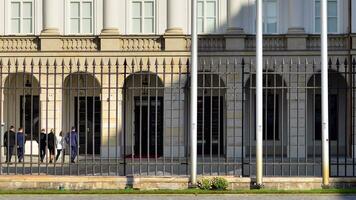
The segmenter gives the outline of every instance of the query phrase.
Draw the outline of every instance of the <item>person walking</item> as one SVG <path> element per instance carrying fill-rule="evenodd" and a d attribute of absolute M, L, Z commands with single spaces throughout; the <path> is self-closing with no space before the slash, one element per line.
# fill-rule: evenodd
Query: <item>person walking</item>
<path fill-rule="evenodd" d="M 72 127 L 71 131 L 67 136 L 66 138 L 66 142 L 70 145 L 71 151 L 71 163 L 75 163 L 75 159 L 77 155 L 78 142 L 77 137 L 78 136 L 76 131 L 75 127 Z"/>
<path fill-rule="evenodd" d="M 49 157 L 50 161 L 48 162 L 52 163 L 54 158 L 55 152 L 55 136 L 54 129 L 51 129 L 50 132 L 47 137 L 48 137 L 48 141 Z"/>
<path fill-rule="evenodd" d="M 23 131 L 23 129 L 21 126 L 18 130 L 17 135 L 17 150 L 18 158 L 18 162 L 23 162 L 24 157 L 24 153 L 25 141 L 26 143 L 25 139 L 25 135 Z"/>
<path fill-rule="evenodd" d="M 40 146 L 40 155 L 41 163 L 43 163 L 44 158 L 46 154 L 47 142 L 47 133 L 46 135 L 45 129 L 41 129 L 39 144 Z"/>
<path fill-rule="evenodd" d="M 63 136 L 63 132 L 62 131 L 60 132 L 58 137 L 56 137 L 56 146 L 57 152 L 55 161 L 57 162 L 58 159 L 61 154 L 62 154 L 62 162 L 64 162 L 65 152 L 65 140 Z"/>
<path fill-rule="evenodd" d="M 8 131 L 5 132 L 4 137 L 4 143 L 6 150 L 6 161 L 7 163 L 11 163 L 11 159 L 13 154 L 13 151 L 15 144 L 16 135 L 14 126 L 10 126 Z"/>

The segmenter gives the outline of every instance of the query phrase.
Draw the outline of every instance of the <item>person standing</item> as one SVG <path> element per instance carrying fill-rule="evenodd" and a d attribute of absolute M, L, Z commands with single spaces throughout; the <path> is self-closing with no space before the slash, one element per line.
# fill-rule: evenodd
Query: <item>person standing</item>
<path fill-rule="evenodd" d="M 52 163 L 54 158 L 55 150 L 55 136 L 54 129 L 51 129 L 50 133 L 47 135 L 48 139 L 48 145 L 49 153 L 49 157 L 50 161 L 48 162 Z"/>
<path fill-rule="evenodd" d="M 44 158 L 46 154 L 47 140 L 47 135 L 45 131 L 45 129 L 41 129 L 39 144 L 40 146 L 40 155 L 41 163 L 43 163 Z"/>
<path fill-rule="evenodd" d="M 11 162 L 12 155 L 13 153 L 13 148 L 14 150 L 16 136 L 14 135 L 16 135 L 14 126 L 10 126 L 9 130 L 5 132 L 4 137 L 4 143 L 6 150 L 6 162 L 9 163 Z"/>
<path fill-rule="evenodd" d="M 25 138 L 25 135 L 23 131 L 23 129 L 21 126 L 18 130 L 17 135 L 17 146 L 18 144 L 17 148 L 18 160 L 20 163 L 23 162 L 24 156 Z"/>
<path fill-rule="evenodd" d="M 62 162 L 64 162 L 65 152 L 65 141 L 63 136 L 63 132 L 62 131 L 60 132 L 58 137 L 56 137 L 56 146 L 57 152 L 55 161 L 57 162 L 58 159 L 62 152 Z"/>
<path fill-rule="evenodd" d="M 71 163 L 75 163 L 75 159 L 77 155 L 78 142 L 77 137 L 78 136 L 76 131 L 75 127 L 72 127 L 71 131 L 67 136 L 66 138 L 66 142 L 70 145 L 71 151 Z"/>

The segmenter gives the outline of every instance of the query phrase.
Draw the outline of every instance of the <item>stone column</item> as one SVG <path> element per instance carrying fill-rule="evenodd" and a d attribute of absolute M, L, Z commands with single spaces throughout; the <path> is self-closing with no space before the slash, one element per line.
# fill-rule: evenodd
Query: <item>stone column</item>
<path fill-rule="evenodd" d="M 186 50 L 186 45 L 184 35 L 183 27 L 185 26 L 186 16 L 188 16 L 186 5 L 186 1 L 180 0 L 167 0 L 167 27 L 164 38 L 165 38 L 165 50 L 168 51 Z"/>
<path fill-rule="evenodd" d="M 186 2 L 185 2 L 181 0 L 167 0 L 167 26 L 166 33 L 173 34 L 183 34 L 183 29 L 185 20 L 186 20 L 185 16 L 187 16 Z"/>
<path fill-rule="evenodd" d="M 60 1 L 48 0 L 43 0 L 43 28 L 41 34 L 50 35 L 59 35 L 59 28 L 58 21 L 59 23 L 58 16 L 58 2 Z"/>
<path fill-rule="evenodd" d="M 249 4 L 246 0 L 228 0 L 227 3 L 227 18 L 228 26 L 226 32 L 227 32 L 226 39 L 226 50 L 243 50 L 245 47 L 245 36 L 243 28 L 243 14 L 244 6 Z M 246 8 L 247 10 L 247 5 Z"/>
<path fill-rule="evenodd" d="M 289 0 L 289 10 L 288 8 L 289 16 L 289 24 L 288 33 L 301 33 L 301 34 L 305 33 L 304 24 L 304 0 Z"/>
<path fill-rule="evenodd" d="M 304 0 L 289 0 L 288 11 L 289 15 L 288 16 L 289 21 L 288 19 L 289 24 L 288 26 L 287 45 L 289 50 L 302 50 L 306 49 L 306 43 L 307 35 L 305 34 L 304 21 Z"/>
<path fill-rule="evenodd" d="M 103 27 L 102 34 L 118 34 L 119 32 L 119 22 L 120 18 L 119 13 L 119 1 L 117 0 L 103 0 Z"/>
<path fill-rule="evenodd" d="M 244 0 L 236 1 L 238 0 L 228 0 L 227 3 L 227 17 L 228 25 L 227 32 L 230 33 L 240 33 L 240 34 L 244 32 L 243 29 L 243 14 Z"/>
<path fill-rule="evenodd" d="M 101 51 L 115 51 L 120 50 L 121 42 L 120 38 L 118 37 L 119 33 L 119 23 L 120 17 L 119 13 L 120 5 L 119 6 L 120 1 L 118 0 L 103 0 L 103 28 L 101 33 L 100 40 Z"/>

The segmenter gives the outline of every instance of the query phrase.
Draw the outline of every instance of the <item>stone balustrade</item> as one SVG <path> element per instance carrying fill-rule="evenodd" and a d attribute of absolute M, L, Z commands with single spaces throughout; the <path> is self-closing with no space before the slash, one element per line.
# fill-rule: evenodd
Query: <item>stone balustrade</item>
<path fill-rule="evenodd" d="M 46 44 L 51 45 L 49 51 L 56 51 L 77 52 L 84 51 L 92 51 L 94 52 L 103 51 L 100 44 L 105 40 L 99 36 L 53 36 L 49 37 L 10 36 L 0 37 L 0 52 L 19 52 L 42 51 L 46 51 Z M 112 36 L 109 41 L 115 47 L 113 51 L 132 52 L 158 52 L 167 50 L 165 44 L 167 39 L 172 39 L 172 35 L 168 38 L 161 36 L 124 35 Z M 243 35 L 238 37 L 239 39 L 237 43 L 228 44 L 233 37 L 224 35 L 199 35 L 198 48 L 200 52 L 218 52 L 229 51 L 232 45 L 239 45 L 242 47 L 236 50 L 238 51 L 254 51 L 256 43 L 255 35 Z M 294 39 L 288 35 L 265 35 L 263 43 L 265 51 L 279 51 L 296 50 L 289 47 L 290 41 Z M 350 35 L 329 35 L 329 50 L 333 51 L 344 50 L 350 50 Z M 298 36 L 300 38 L 304 38 L 305 43 L 303 47 L 297 50 L 307 50 L 318 51 L 320 48 L 320 35 L 302 35 L 302 37 Z M 191 44 L 191 40 L 190 36 L 186 35 L 179 40 L 182 51 L 190 51 Z"/>
<path fill-rule="evenodd" d="M 350 44 L 349 36 L 347 35 L 329 35 L 328 38 L 328 44 L 329 50 L 345 50 L 349 49 L 349 42 Z M 319 50 L 320 48 L 320 36 L 318 35 L 309 35 L 311 36 L 307 37 L 307 49 L 310 50 Z"/>
<path fill-rule="evenodd" d="M 15 52 L 22 51 L 37 51 L 39 46 L 39 41 L 37 37 L 0 37 L 0 51 L 17 51 Z"/>

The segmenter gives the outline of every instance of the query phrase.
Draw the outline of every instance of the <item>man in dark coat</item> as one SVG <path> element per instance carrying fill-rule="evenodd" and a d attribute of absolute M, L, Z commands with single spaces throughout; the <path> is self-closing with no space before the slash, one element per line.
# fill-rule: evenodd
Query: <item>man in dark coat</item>
<path fill-rule="evenodd" d="M 44 158 L 46 154 L 47 142 L 47 135 L 45 131 L 45 129 L 41 129 L 39 144 L 40 146 L 40 155 L 41 163 L 43 163 Z"/>
<path fill-rule="evenodd" d="M 18 145 L 17 149 L 18 157 L 18 161 L 21 163 L 23 161 L 24 155 L 25 139 L 25 135 L 23 131 L 23 128 L 22 127 L 18 129 L 17 136 L 17 145 Z"/>
<path fill-rule="evenodd" d="M 78 137 L 75 127 L 72 127 L 71 131 L 66 137 L 66 141 L 68 145 L 69 143 L 71 150 L 71 163 L 75 163 L 75 159 L 77 155 L 78 145 L 78 140 L 77 136 Z"/>
<path fill-rule="evenodd" d="M 16 141 L 15 142 L 16 136 L 15 130 L 14 126 L 10 126 L 9 130 L 5 132 L 4 137 L 4 145 L 6 149 L 6 162 L 11 162 L 11 158 L 12 158 L 13 151 Z"/>

